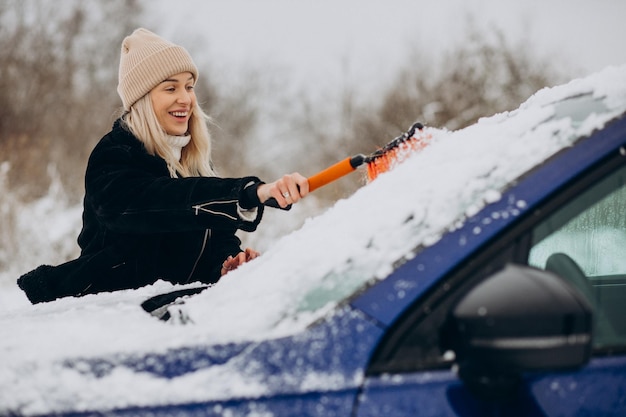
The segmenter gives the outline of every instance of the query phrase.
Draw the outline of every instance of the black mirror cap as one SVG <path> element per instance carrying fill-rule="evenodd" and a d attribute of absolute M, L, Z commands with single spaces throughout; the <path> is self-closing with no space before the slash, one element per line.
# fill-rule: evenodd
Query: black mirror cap
<path fill-rule="evenodd" d="M 592 308 L 585 298 L 574 288 L 555 274 L 525 266 L 511 264 L 471 289 L 452 309 L 443 330 L 442 349 L 454 351 L 460 374 L 503 375 L 513 375 L 528 371 L 573 369 L 585 365 L 591 356 L 592 322 Z"/>

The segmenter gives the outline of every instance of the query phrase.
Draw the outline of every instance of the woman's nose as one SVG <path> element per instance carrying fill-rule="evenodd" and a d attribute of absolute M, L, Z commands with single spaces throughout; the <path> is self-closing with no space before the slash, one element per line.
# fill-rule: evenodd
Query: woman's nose
<path fill-rule="evenodd" d="M 177 100 L 178 102 L 182 104 L 187 104 L 191 102 L 192 98 L 192 93 L 188 91 L 184 90 L 178 95 Z"/>

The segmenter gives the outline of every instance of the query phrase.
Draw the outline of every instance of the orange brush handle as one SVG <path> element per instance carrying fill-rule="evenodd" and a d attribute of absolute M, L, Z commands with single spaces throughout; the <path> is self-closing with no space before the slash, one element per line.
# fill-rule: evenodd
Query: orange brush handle
<path fill-rule="evenodd" d="M 358 155 L 354 157 L 349 157 L 327 168 L 308 178 L 309 186 L 309 193 L 352 172 L 360 165 L 363 163 L 362 155 Z"/>
<path fill-rule="evenodd" d="M 359 166 L 366 162 L 366 156 L 359 154 L 345 159 L 308 178 L 309 190 L 311 192 L 354 171 Z M 278 204 L 275 198 L 271 198 L 263 203 L 264 205 L 276 208 L 281 208 Z M 291 210 L 291 204 L 281 209 L 286 210 Z"/>

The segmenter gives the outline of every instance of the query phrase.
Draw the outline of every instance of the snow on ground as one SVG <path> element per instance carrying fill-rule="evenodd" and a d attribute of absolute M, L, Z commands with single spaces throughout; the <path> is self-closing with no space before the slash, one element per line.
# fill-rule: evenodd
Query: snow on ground
<path fill-rule="evenodd" d="M 71 205 L 67 203 L 69 199 L 62 187 L 60 180 L 54 170 L 50 170 L 52 182 L 47 195 L 29 204 L 19 203 L 19 199 L 3 184 L 10 166 L 7 161 L 0 166 L 0 193 L 2 197 L 0 204 L 0 313 L 31 304 L 16 284 L 17 277 L 43 263 L 54 265 L 77 256 L 79 251 L 76 241 L 81 225 L 82 205 Z"/>
<path fill-rule="evenodd" d="M 142 311 L 138 305 L 148 297 L 175 288 L 168 283 L 160 282 L 142 289 L 64 299 L 32 306 L 22 301 L 3 304 L 0 314 L 0 409 L 20 409 L 25 413 L 66 410 L 75 407 L 151 404 L 170 391 L 182 397 L 197 394 L 211 399 L 221 395 L 260 393 L 261 387 L 250 386 L 223 368 L 198 371 L 174 382 L 151 380 L 149 376 L 119 370 L 100 380 L 66 370 L 61 372 L 60 360 L 73 357 L 96 357 L 120 352 L 135 353 L 162 351 L 173 347 L 258 340 L 298 333 L 369 279 L 384 279 L 398 259 L 409 257 L 419 244 L 434 244 L 440 236 L 469 214 L 474 213 L 486 203 L 497 200 L 502 190 L 519 175 L 579 137 L 590 133 L 626 110 L 626 67 L 607 69 L 595 75 L 559 87 L 541 90 L 515 111 L 482 119 L 475 125 L 456 132 L 427 128 L 424 133 L 432 136 L 430 145 L 390 172 L 381 176 L 320 216 L 308 220 L 301 229 L 278 240 L 263 256 L 231 273 L 212 288 L 188 300 L 183 308 L 194 322 L 186 326 L 161 323 Z M 608 111 L 579 121 L 555 117 L 554 101 L 585 94 L 602 97 Z M 220 377 L 221 384 L 206 384 L 201 395 L 193 389 L 198 380 Z M 149 387 L 128 395 L 121 387 Z M 228 387 L 228 394 L 222 392 L 220 387 Z"/>

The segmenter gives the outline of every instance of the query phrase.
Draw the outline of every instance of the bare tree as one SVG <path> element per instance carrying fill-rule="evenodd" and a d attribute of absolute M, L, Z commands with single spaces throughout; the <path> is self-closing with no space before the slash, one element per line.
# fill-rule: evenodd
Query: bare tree
<path fill-rule="evenodd" d="M 218 88 L 217 84 L 205 80 L 214 80 L 220 76 L 200 77 L 197 87 L 198 99 L 202 107 L 210 116 L 212 120 L 210 128 L 213 146 L 212 157 L 218 172 L 228 176 L 240 176 L 249 175 L 250 163 L 249 159 L 251 155 L 246 151 L 253 140 L 254 129 L 257 125 L 259 114 L 259 107 L 258 102 L 260 95 L 259 89 L 258 74 L 250 73 L 246 80 L 226 89 L 224 87 Z M 203 68 L 203 71 L 210 71 L 210 68 Z"/>
<path fill-rule="evenodd" d="M 542 88 L 553 84 L 563 79 L 550 64 L 533 55 L 530 45 L 523 43 L 511 46 L 499 30 L 492 31 L 493 39 L 489 39 L 485 34 L 471 29 L 467 41 L 445 56 L 441 64 L 436 66 L 427 66 L 426 61 L 415 58 L 398 76 L 394 85 L 383 97 L 380 107 L 372 114 L 362 115 L 355 126 L 356 136 L 369 138 L 370 142 L 382 144 L 407 128 L 417 119 L 428 125 L 454 130 L 473 124 L 480 118 L 516 108 L 533 93 Z"/>
<path fill-rule="evenodd" d="M 46 191 L 49 183 L 47 172 L 49 163 L 56 166 L 65 184 L 79 196 L 82 185 L 82 176 L 88 152 L 112 119 L 118 100 L 115 93 L 119 44 L 123 38 L 134 26 L 134 18 L 140 9 L 138 0 L 129 0 L 109 2 L 70 0 L 47 2 L 28 0 L 1 0 L 0 5 L 0 80 L 0 158 L 10 162 L 8 181 L 11 188 L 21 188 L 25 197 L 35 197 Z"/>

